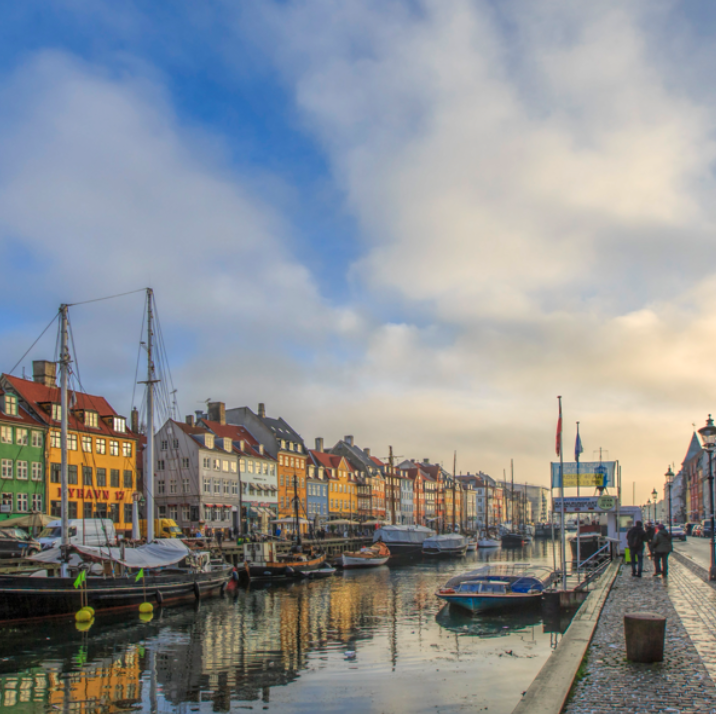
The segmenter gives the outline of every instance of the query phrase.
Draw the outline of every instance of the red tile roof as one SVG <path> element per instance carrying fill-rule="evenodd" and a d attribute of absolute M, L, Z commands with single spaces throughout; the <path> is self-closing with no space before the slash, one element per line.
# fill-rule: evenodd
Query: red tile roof
<path fill-rule="evenodd" d="M 264 450 L 263 455 L 260 450 L 260 444 L 246 428 L 242 426 L 226 424 L 220 424 L 219 422 L 202 419 L 201 423 L 205 425 L 210 431 L 220 438 L 230 438 L 234 444 L 234 451 L 240 454 L 245 454 L 253 457 L 266 458 L 273 461 L 274 458 Z M 243 450 L 239 449 L 237 443 L 243 440 L 248 448 Z"/>
<path fill-rule="evenodd" d="M 68 393 L 68 401 L 72 406 L 68 415 L 68 426 L 71 430 L 90 433 L 102 433 L 123 438 L 136 439 L 137 435 L 133 433 L 128 429 L 124 432 L 118 432 L 108 426 L 102 417 L 120 416 L 103 397 L 78 392 L 73 390 Z M 9 375 L 3 373 L 2 377 L 18 395 L 21 399 L 25 401 L 38 419 L 49 426 L 59 427 L 59 420 L 53 420 L 50 414 L 40 405 L 50 403 L 61 404 L 60 387 L 48 387 L 43 384 Z M 76 415 L 76 411 L 89 410 L 99 412 L 98 428 L 88 427 Z"/>

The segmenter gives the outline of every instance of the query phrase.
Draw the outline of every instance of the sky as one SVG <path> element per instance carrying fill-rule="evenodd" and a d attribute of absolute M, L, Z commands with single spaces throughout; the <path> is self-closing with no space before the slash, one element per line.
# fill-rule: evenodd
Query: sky
<path fill-rule="evenodd" d="M 716 407 L 716 232 L 716 89 L 716 11 L 709 3 L 641 2 L 346 0 L 174 3 L 0 0 L 0 242 L 3 258 L 0 323 L 0 370 L 31 374 L 33 359 L 56 359 L 56 325 L 28 350 L 64 303 L 77 303 L 152 287 L 181 416 L 213 400 L 231 407 L 265 403 L 268 416 L 283 416 L 311 446 L 319 435 L 329 445 L 349 434 L 381 458 L 389 453 L 443 463 L 500 477 L 514 459 L 515 480 L 546 484 L 555 449 L 558 395 L 563 396 L 565 459 L 570 459 L 579 420 L 585 460 L 602 454 L 621 463 L 626 504 L 663 488 L 664 472 L 684 459 L 692 433 Z M 139 400 L 136 373 L 143 307 L 141 293 L 70 307 L 75 366 L 86 391 L 105 395 L 121 414 Z"/>

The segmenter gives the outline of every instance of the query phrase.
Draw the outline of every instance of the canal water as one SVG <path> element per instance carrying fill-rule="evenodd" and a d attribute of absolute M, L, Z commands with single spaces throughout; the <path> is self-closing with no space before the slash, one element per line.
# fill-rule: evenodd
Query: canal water
<path fill-rule="evenodd" d="M 488 560 L 552 564 L 551 542 L 536 541 L 525 549 L 481 551 L 464 559 L 344 572 L 326 580 L 240 589 L 238 594 L 156 612 L 152 622 L 140 623 L 137 613 L 98 616 L 89 632 L 78 632 L 73 622 L 3 627 L 0 651 L 0 712 L 11 714 L 37 712 L 119 712 L 126 711 L 193 712 L 264 711 L 287 714 L 292 712 L 418 714 L 486 711 L 495 714 L 511 712 L 558 641 L 557 625 L 544 623 L 540 610 L 471 617 L 442 606 L 433 593 L 452 575 L 469 570 Z"/>

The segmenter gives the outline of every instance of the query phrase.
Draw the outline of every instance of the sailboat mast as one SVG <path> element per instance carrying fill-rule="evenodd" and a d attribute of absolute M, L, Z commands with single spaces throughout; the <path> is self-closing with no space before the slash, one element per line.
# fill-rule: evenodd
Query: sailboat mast
<path fill-rule="evenodd" d="M 153 289 L 147 288 L 147 356 L 148 360 L 147 367 L 147 442 L 145 472 L 146 513 L 147 529 L 147 542 L 154 542 L 154 518 L 155 510 L 154 487 L 154 396 L 155 368 L 153 358 Z"/>
<path fill-rule="evenodd" d="M 65 303 L 60 306 L 61 324 L 60 375 L 61 395 L 61 514 L 62 576 L 67 577 L 67 548 L 69 544 L 68 499 L 68 375 L 70 359 L 68 345 L 68 307 Z"/>
<path fill-rule="evenodd" d="M 514 532 L 514 472 L 513 459 L 511 459 L 511 500 L 512 512 L 511 531 Z"/>
<path fill-rule="evenodd" d="M 452 519 L 453 523 L 453 531 L 455 531 L 456 521 L 456 488 L 455 490 L 456 482 L 456 450 L 454 453 L 453 478 L 452 489 L 453 493 L 453 497 L 452 501 L 453 509 Z"/>

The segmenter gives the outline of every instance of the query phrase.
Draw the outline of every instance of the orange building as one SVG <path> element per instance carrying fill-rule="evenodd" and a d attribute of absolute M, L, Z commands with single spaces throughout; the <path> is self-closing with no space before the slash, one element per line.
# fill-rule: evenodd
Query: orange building
<path fill-rule="evenodd" d="M 117 531 L 131 531 L 133 494 L 136 487 L 136 458 L 138 435 L 128 430 L 125 418 L 117 414 L 103 397 L 73 391 L 69 393 L 68 434 L 68 518 L 111 518 Z M 46 510 L 50 515 L 60 517 L 61 491 L 61 450 L 60 435 L 61 403 L 60 390 L 55 381 L 56 364 L 52 362 L 34 362 L 34 382 L 8 375 L 4 376 L 26 408 L 48 427 L 46 458 Z"/>

